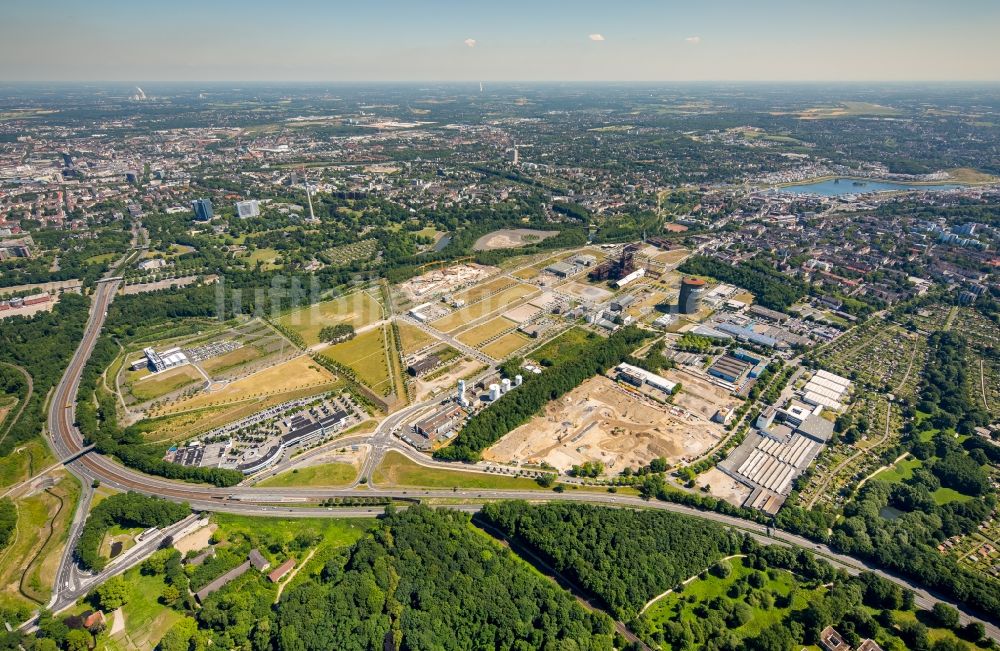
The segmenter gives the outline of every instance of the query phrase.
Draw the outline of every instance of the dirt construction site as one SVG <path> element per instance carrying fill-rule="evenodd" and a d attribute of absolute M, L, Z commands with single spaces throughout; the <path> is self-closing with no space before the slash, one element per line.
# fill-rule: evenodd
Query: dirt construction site
<path fill-rule="evenodd" d="M 503 463 L 535 464 L 547 463 L 561 471 L 588 461 L 601 461 L 608 474 L 616 474 L 626 467 L 638 468 L 647 464 L 654 458 L 663 457 L 671 464 L 688 461 L 701 455 L 722 437 L 723 430 L 721 426 L 683 408 L 659 404 L 605 377 L 601 376 L 590 379 L 560 399 L 549 404 L 543 414 L 511 432 L 484 453 L 483 459 Z"/>

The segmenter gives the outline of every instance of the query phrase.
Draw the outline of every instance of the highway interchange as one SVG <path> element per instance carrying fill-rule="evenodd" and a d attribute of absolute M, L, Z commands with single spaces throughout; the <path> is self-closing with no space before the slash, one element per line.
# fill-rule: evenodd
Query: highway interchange
<path fill-rule="evenodd" d="M 654 508 L 706 519 L 749 533 L 762 542 L 788 545 L 813 551 L 836 566 L 853 573 L 868 569 L 914 591 L 918 607 L 929 608 L 937 601 L 949 603 L 959 609 L 963 623 L 976 619 L 964 608 L 939 595 L 932 594 L 908 580 L 879 570 L 864 562 L 798 536 L 746 520 L 676 504 L 611 493 L 574 490 L 563 492 L 504 490 L 431 490 L 352 485 L 345 488 L 268 488 L 249 486 L 224 488 L 166 480 L 131 470 L 104 456 L 86 449 L 75 423 L 75 403 L 81 375 L 103 327 L 108 308 L 119 286 L 120 278 L 103 279 L 95 288 L 90 316 L 82 340 L 51 399 L 48 416 L 50 442 L 57 458 L 67 460 L 65 466 L 84 486 L 57 575 L 50 607 L 56 611 L 67 607 L 105 579 L 136 564 L 155 549 L 152 539 L 118 563 L 113 563 L 103 573 L 93 576 L 78 569 L 72 554 L 89 508 L 95 479 L 103 485 L 187 503 L 196 511 L 240 513 L 250 515 L 293 517 L 371 517 L 381 512 L 381 508 L 326 508 L 311 505 L 332 497 L 371 497 L 464 500 L 465 504 L 453 508 L 476 510 L 481 503 L 501 499 L 520 499 L 536 501 L 570 500 L 624 508 Z M 394 431 L 421 410 L 437 401 L 433 400 L 409 406 L 385 418 L 373 433 L 343 437 L 330 445 L 368 445 L 370 449 L 359 477 L 369 478 L 386 451 L 395 450 L 420 463 L 456 469 L 454 465 L 430 461 L 396 439 Z M 1000 640 L 1000 627 L 985 621 L 988 636 Z M 155 538 L 158 542 L 170 532 L 166 530 Z"/>

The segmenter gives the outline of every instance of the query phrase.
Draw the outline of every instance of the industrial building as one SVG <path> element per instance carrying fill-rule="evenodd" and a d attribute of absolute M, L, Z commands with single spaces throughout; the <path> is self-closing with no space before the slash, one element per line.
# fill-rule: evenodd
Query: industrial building
<path fill-rule="evenodd" d="M 638 244 L 633 243 L 628 245 L 623 248 L 619 256 L 605 261 L 593 268 L 589 274 L 589 278 L 596 281 L 609 280 L 614 281 L 622 279 L 635 271 L 634 259 L 635 253 L 642 247 Z"/>
<path fill-rule="evenodd" d="M 753 328 L 740 326 L 733 323 L 726 322 L 718 324 L 714 327 L 720 331 L 730 335 L 741 341 L 745 341 L 771 348 L 783 348 L 787 346 L 773 337 L 756 332 Z"/>
<path fill-rule="evenodd" d="M 419 377 L 436 368 L 441 364 L 441 360 L 439 356 L 435 354 L 430 354 L 422 358 L 416 360 L 407 367 L 409 374 L 414 377 Z"/>
<path fill-rule="evenodd" d="M 624 363 L 617 365 L 616 370 L 618 374 L 617 379 L 637 387 L 647 384 L 668 394 L 673 392 L 677 385 L 673 382 L 659 375 L 629 364 Z"/>
<path fill-rule="evenodd" d="M 417 422 L 414 426 L 414 432 L 424 440 L 416 442 L 417 447 L 428 448 L 437 440 L 442 437 L 446 437 L 457 430 L 467 413 L 460 407 L 453 404 L 446 404 L 429 416 Z"/>
<path fill-rule="evenodd" d="M 564 278 L 574 274 L 578 268 L 575 265 L 564 262 L 557 262 L 545 267 L 545 271 L 554 275 Z"/>
<path fill-rule="evenodd" d="M 753 490 L 742 506 L 759 509 L 773 515 L 778 511 L 791 490 L 793 481 L 807 469 L 833 435 L 834 424 L 821 416 L 822 406 L 812 407 L 794 400 L 786 408 L 766 407 L 755 421 L 756 430 L 750 435 L 718 466 L 721 471 Z"/>
<path fill-rule="evenodd" d="M 802 401 L 813 406 L 820 406 L 833 411 L 841 411 L 847 395 L 850 390 L 852 384 L 850 380 L 824 370 L 819 370 L 807 383 L 800 392 Z"/>
<path fill-rule="evenodd" d="M 683 314 L 694 314 L 698 312 L 700 308 L 701 298 L 704 292 L 706 284 L 704 280 L 691 277 L 685 277 L 681 282 L 678 307 L 678 311 Z"/>
<path fill-rule="evenodd" d="M 727 354 L 718 358 L 707 370 L 708 374 L 734 384 L 744 375 L 751 366 L 748 362 L 738 359 L 732 355 Z"/>
<path fill-rule="evenodd" d="M 10 257 L 32 258 L 33 239 L 29 236 L 25 236 L 14 239 L 0 240 L 0 260 Z"/>
<path fill-rule="evenodd" d="M 646 271 L 645 268 L 639 268 L 622 277 L 614 282 L 615 287 L 621 288 L 634 281 L 645 276 Z"/>

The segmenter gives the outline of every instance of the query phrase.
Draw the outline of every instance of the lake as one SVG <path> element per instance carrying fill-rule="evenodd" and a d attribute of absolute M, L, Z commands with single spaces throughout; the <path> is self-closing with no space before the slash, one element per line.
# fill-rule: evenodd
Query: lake
<path fill-rule="evenodd" d="M 851 194 L 861 194 L 881 192 L 913 190 L 946 190 L 957 189 L 966 187 L 958 184 L 913 184 L 885 181 L 857 180 L 846 178 L 838 178 L 806 184 L 775 188 L 779 192 L 804 195 L 804 194 L 825 196 L 830 197 Z"/>

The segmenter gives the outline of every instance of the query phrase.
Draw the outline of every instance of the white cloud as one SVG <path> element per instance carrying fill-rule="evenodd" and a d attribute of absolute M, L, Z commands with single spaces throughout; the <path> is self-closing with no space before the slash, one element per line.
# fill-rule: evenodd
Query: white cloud
<path fill-rule="evenodd" d="M 466 38 L 463 42 L 467 47 L 472 48 L 476 47 L 477 43 L 476 39 L 470 38 Z"/>
<path fill-rule="evenodd" d="M 684 39 L 689 44 L 693 45 L 697 45 L 701 43 L 701 37 L 699 36 L 691 36 Z"/>
<path fill-rule="evenodd" d="M 601 41 L 605 41 L 605 39 L 603 35 L 599 33 L 592 33 L 594 34 L 589 34 L 589 38 L 590 40 L 599 42 Z"/>

